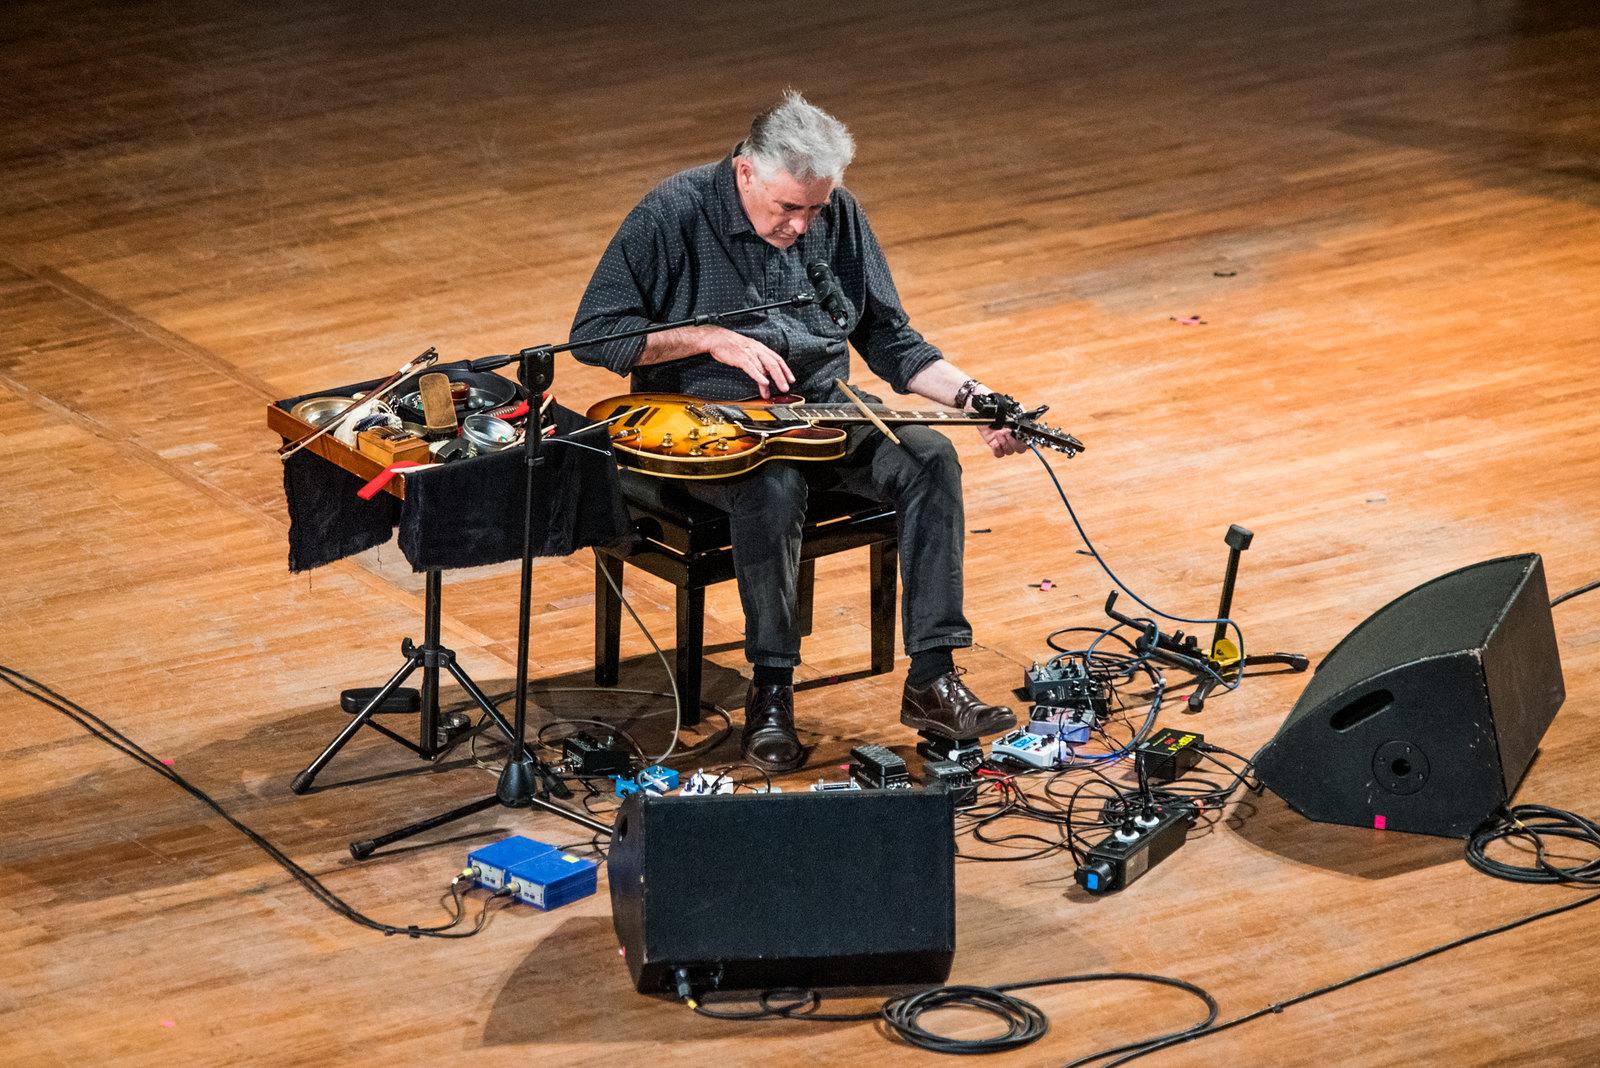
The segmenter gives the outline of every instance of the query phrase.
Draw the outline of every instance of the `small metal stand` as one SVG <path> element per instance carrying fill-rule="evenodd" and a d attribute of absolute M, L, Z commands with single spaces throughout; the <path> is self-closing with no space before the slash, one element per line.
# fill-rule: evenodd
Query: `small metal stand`
<path fill-rule="evenodd" d="M 1233 523 L 1224 537 L 1230 550 L 1214 630 L 1209 648 L 1202 650 L 1196 637 L 1177 631 L 1170 637 L 1115 610 L 1116 590 L 1111 591 L 1105 606 L 1106 614 L 1119 623 L 1146 631 L 1139 644 L 1154 659 L 1194 672 L 1198 677 L 1196 688 L 1186 699 L 1189 712 L 1201 712 L 1207 698 L 1217 687 L 1237 680 L 1246 668 L 1281 664 L 1296 674 L 1309 668 L 1309 658 L 1297 653 L 1254 654 L 1241 657 L 1241 651 L 1226 635 L 1227 624 L 1220 620 L 1229 619 L 1241 554 L 1251 545 L 1253 531 Z"/>
<path fill-rule="evenodd" d="M 467 720 L 457 724 L 442 721 L 439 706 L 440 667 L 448 671 L 486 715 L 511 739 L 513 729 L 456 659 L 454 651 L 440 644 L 442 579 L 439 568 L 425 571 L 424 640 L 419 646 L 408 637 L 402 640 L 401 649 L 405 662 L 338 734 L 325 750 L 290 783 L 295 794 L 305 794 L 321 771 L 363 726 L 368 726 L 426 759 L 433 759 L 453 746 L 470 726 Z M 419 704 L 420 722 L 418 743 L 413 743 L 374 719 L 380 709 L 420 667 L 423 673 Z"/>

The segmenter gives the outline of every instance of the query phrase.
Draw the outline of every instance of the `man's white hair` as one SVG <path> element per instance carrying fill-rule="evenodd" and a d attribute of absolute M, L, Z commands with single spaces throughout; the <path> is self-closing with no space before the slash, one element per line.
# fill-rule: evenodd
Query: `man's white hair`
<path fill-rule="evenodd" d="M 854 140 L 845 125 L 836 118 L 806 101 L 799 92 L 787 90 L 781 102 L 756 117 L 741 153 L 749 159 L 764 182 L 782 171 L 802 181 L 826 179 L 839 184 L 855 152 Z"/>

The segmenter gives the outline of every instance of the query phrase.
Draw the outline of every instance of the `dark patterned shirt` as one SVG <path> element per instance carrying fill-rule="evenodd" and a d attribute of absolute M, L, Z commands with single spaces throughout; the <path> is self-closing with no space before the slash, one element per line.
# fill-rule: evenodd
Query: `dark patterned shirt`
<path fill-rule="evenodd" d="M 818 257 L 828 260 L 852 308 L 847 328 L 840 330 L 817 304 L 781 309 L 727 322 L 726 327 L 762 342 L 786 360 L 796 380 L 792 391 L 817 402 L 835 398 L 834 378 L 848 379 L 847 337 L 874 372 L 904 394 L 909 380 L 942 355 L 909 324 L 881 249 L 860 206 L 846 189 L 836 189 L 801 238 L 787 250 L 771 246 L 754 231 L 738 197 L 732 155 L 721 161 L 680 172 L 661 183 L 630 212 L 602 256 L 579 307 L 571 332 L 574 341 L 631 328 L 785 299 L 813 289 L 804 266 Z M 634 391 L 684 393 L 716 399 L 742 399 L 758 392 L 749 376 L 704 354 L 647 366 L 635 366 L 646 340 L 641 337 L 573 350 L 579 361 L 632 375 Z"/>

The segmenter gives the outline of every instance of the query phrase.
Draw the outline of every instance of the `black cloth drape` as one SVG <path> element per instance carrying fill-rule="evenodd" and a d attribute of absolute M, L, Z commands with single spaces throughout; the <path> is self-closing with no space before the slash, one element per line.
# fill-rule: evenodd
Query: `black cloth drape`
<path fill-rule="evenodd" d="M 429 469 L 408 477 L 404 502 L 385 492 L 366 502 L 355 495 L 363 480 L 308 450 L 296 454 L 284 463 L 284 486 L 290 520 L 288 564 L 292 573 L 311 569 L 387 542 L 398 524 L 400 549 L 416 571 L 480 566 L 520 558 L 523 543 L 524 467 L 521 447 Z M 556 437 L 545 440 L 541 453 L 545 463 L 535 472 L 534 553 L 539 556 L 563 556 L 588 546 L 621 543 L 632 536 L 632 525 L 622 498 L 606 432 L 565 407 L 552 403 L 548 420 L 556 425 Z M 307 394 L 355 393 L 376 383 L 368 382 Z M 287 411 L 304 396 L 277 401 L 277 406 Z"/>

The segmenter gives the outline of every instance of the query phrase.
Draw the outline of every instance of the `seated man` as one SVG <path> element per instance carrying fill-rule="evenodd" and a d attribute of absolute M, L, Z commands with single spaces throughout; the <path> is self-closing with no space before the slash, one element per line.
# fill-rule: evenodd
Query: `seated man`
<path fill-rule="evenodd" d="M 795 392 L 814 402 L 841 402 L 834 379 L 848 379 L 848 342 L 899 392 L 914 392 L 943 405 L 964 406 L 988 391 L 950 363 L 908 323 L 882 252 L 859 204 L 840 184 L 855 144 L 841 122 L 792 92 L 752 123 L 750 136 L 721 161 L 680 172 L 657 186 L 628 214 L 594 272 L 573 324 L 574 340 L 782 299 L 813 290 L 806 265 L 824 259 L 838 277 L 850 309 L 842 329 L 818 304 L 772 311 L 734 329 L 717 326 L 684 327 L 574 351 L 579 360 L 633 376 L 633 391 L 683 393 L 722 401 Z M 959 463 L 948 439 L 925 425 L 898 429 L 899 446 L 869 425 L 852 427 L 845 458 L 835 463 L 799 465 L 772 460 L 734 479 L 685 482 L 686 491 L 728 512 L 736 577 L 746 621 L 745 655 L 753 665 L 742 737 L 745 758 L 768 771 L 791 771 L 805 761 L 793 719 L 793 670 L 800 660 L 797 594 L 801 533 L 809 488 L 836 487 L 890 504 L 898 511 L 905 650 L 912 659 L 902 698 L 901 723 L 955 737 L 980 737 L 1015 727 L 1011 709 L 981 702 L 961 681 L 950 650 L 973 643 L 962 609 L 964 522 Z M 979 428 L 995 457 L 1022 449 L 1009 431 Z"/>

